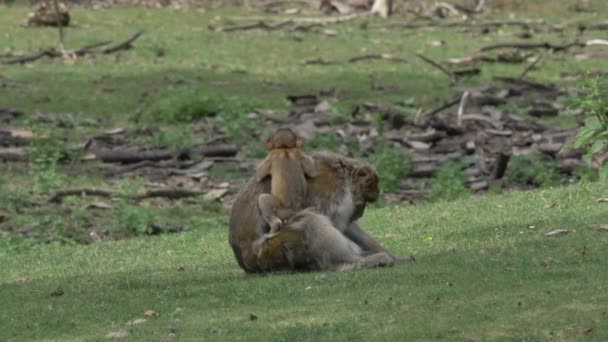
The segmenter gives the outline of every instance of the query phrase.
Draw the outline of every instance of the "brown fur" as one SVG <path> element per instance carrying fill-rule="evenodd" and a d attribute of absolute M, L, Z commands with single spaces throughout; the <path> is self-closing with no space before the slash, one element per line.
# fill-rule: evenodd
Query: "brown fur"
<path fill-rule="evenodd" d="M 267 141 L 268 155 L 256 169 L 256 177 L 259 183 L 269 175 L 271 179 L 271 187 L 270 194 L 261 194 L 258 199 L 258 205 L 263 218 L 270 226 L 270 231 L 274 233 L 280 229 L 284 220 L 298 210 L 301 210 L 307 193 L 307 179 L 317 176 L 317 171 L 314 159 L 301 151 L 302 140 L 291 129 L 285 128 L 276 131 Z"/>
<path fill-rule="evenodd" d="M 259 195 L 270 192 L 271 183 L 268 178 L 259 182 L 254 178 L 249 181 L 237 196 L 231 211 L 229 241 L 239 265 L 248 273 L 303 269 L 345 269 L 376 266 L 389 264 L 389 260 L 405 260 L 409 258 L 396 258 L 389 255 L 381 245 L 361 229 L 355 221 L 363 214 L 366 203 L 375 201 L 378 197 L 378 179 L 376 173 L 368 164 L 330 153 L 316 153 L 312 155 L 317 165 L 318 175 L 308 180 L 308 191 L 303 207 L 314 207 L 314 211 L 306 210 L 295 215 L 287 220 L 283 229 L 276 233 L 270 235 L 268 225 L 257 208 L 257 200 Z M 361 251 L 342 255 L 324 254 L 328 248 L 330 251 L 341 244 L 347 244 L 352 251 L 353 242 Z M 363 256 L 374 256 L 366 260 Z M 328 234 L 335 239 L 327 239 Z"/>

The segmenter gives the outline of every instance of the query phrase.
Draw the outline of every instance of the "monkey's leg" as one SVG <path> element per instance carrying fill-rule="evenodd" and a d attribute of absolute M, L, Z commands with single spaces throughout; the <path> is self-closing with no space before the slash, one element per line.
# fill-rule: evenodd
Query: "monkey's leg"
<path fill-rule="evenodd" d="M 277 216 L 277 211 L 282 205 L 279 199 L 271 194 L 261 194 L 258 198 L 258 206 L 262 216 L 265 221 L 269 224 L 270 228 L 270 234 L 275 233 L 280 230 L 283 224 L 283 220 Z"/>
<path fill-rule="evenodd" d="M 387 252 L 385 248 L 378 242 L 361 229 L 357 222 L 352 222 L 344 232 L 344 235 L 361 247 L 363 251 L 368 253 L 372 253 L 371 256 L 375 253 L 386 253 L 392 256 L 394 262 L 405 262 L 416 261 L 415 256 L 394 256 Z"/>
<path fill-rule="evenodd" d="M 386 252 L 385 248 L 378 242 L 370 236 L 364 231 L 360 228 L 357 222 L 351 222 L 347 228 L 344 232 L 344 235 L 357 244 L 365 252 L 375 253 Z"/>
<path fill-rule="evenodd" d="M 359 257 L 361 258 L 355 262 L 351 263 L 346 263 L 338 266 L 336 270 L 343 271 L 365 268 L 381 267 L 388 266 L 392 266 L 395 262 L 394 258 L 389 254 L 384 252 L 380 252 L 366 256 Z"/>
<path fill-rule="evenodd" d="M 309 178 L 313 178 L 317 176 L 318 174 L 317 166 L 315 160 L 311 157 L 310 156 L 303 153 L 300 153 L 300 160 L 301 166 L 304 172 Z"/>

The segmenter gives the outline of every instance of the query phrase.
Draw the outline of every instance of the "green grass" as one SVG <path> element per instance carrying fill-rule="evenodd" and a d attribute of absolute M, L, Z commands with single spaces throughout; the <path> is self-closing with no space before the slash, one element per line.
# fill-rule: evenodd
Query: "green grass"
<path fill-rule="evenodd" d="M 245 14 L 239 10 L 185 11 L 143 9 L 73 10 L 73 27 L 66 29 L 66 44 L 70 49 L 104 40 L 120 41 L 142 28 L 145 32 L 132 50 L 115 55 L 80 58 L 74 61 L 43 60 L 24 66 L 0 66 L 0 107 L 16 107 L 27 114 L 10 125 L 32 129 L 38 134 L 53 132 L 48 144 L 41 139 L 35 164 L 0 163 L 0 215 L 9 218 L 3 223 L 25 234 L 0 234 L 0 340 L 104 340 L 109 331 L 127 330 L 133 340 L 391 340 L 608 340 L 607 285 L 608 233 L 589 229 L 588 224 L 608 223 L 607 205 L 594 199 L 608 196 L 608 185 L 595 183 L 535 192 L 514 192 L 502 196 L 474 197 L 413 207 L 386 207 L 367 211 L 363 225 L 389 249 L 400 254 L 415 253 L 419 262 L 390 268 L 340 273 L 279 274 L 268 276 L 243 276 L 227 244 L 227 219 L 219 204 L 187 200 L 170 203 L 162 201 L 111 201 L 112 211 L 88 210 L 85 206 L 98 199 L 74 197 L 56 205 L 36 205 L 50 190 L 80 186 L 100 187 L 128 194 L 143 192 L 148 182 L 141 178 L 108 179 L 99 164 L 57 160 L 56 151 L 75 148 L 109 128 L 157 125 L 161 130 L 152 135 L 128 137 L 133 146 L 180 148 L 206 142 L 217 127 L 234 134 L 248 122 L 242 109 L 251 105 L 283 112 L 289 107 L 284 96 L 334 90 L 340 97 L 334 120 L 343 119 L 354 105 L 369 101 L 384 103 L 406 101 L 413 108 L 428 108 L 451 96 L 446 77 L 414 56 L 417 51 L 438 61 L 469 55 L 482 46 L 499 41 L 514 41 L 520 29 L 506 28 L 495 35 L 479 36 L 455 30 L 362 30 L 360 23 L 385 23 L 374 17 L 331 26 L 339 34 L 332 38 L 316 32 L 264 32 L 218 33 L 206 28 L 231 24 L 228 18 Z M 33 52 L 57 43 L 56 29 L 20 27 L 29 9 L 17 4 L 0 8 L 1 54 Z M 226 120 L 205 117 L 198 121 L 159 120 L 158 108 L 170 113 L 172 105 L 167 95 L 185 88 L 208 98 L 234 99 L 237 118 Z M 533 40 L 565 41 L 575 37 L 577 23 L 599 21 L 595 14 L 570 12 L 565 2 L 518 1 L 515 17 L 545 17 L 553 23 L 569 23 L 564 34 L 539 32 Z M 528 75 L 543 82 L 560 82 L 560 72 L 576 73 L 608 66 L 608 60 L 575 61 L 569 54 L 546 55 L 544 66 Z M 318 58 L 340 61 L 365 53 L 388 53 L 410 59 L 410 63 L 366 62 L 319 66 L 300 64 L 303 59 Z M 483 64 L 481 76 L 465 82 L 469 85 L 483 84 L 495 75 L 518 76 L 525 65 Z M 260 157 L 264 139 L 245 131 L 233 140 L 242 147 L 241 157 Z M 231 164 L 221 164 L 208 171 L 213 180 L 225 179 L 238 184 L 244 174 Z M 144 234 L 152 224 L 168 230 L 179 226 L 187 232 L 113 242 L 109 239 Z M 74 244 L 91 231 L 111 233 L 106 241 L 86 246 Z M 318 136 L 307 143 L 310 148 L 329 148 L 337 143 L 331 136 Z M 38 122 L 36 112 L 74 125 L 69 128 Z M 128 326 L 127 322 L 141 317 L 148 308 L 161 313 L 140 325 Z M 391 149 L 369 158 L 398 167 Z M 569 235 L 551 238 L 543 235 L 554 228 L 570 229 Z M 606 13 L 608 5 L 603 1 L 592 2 L 597 13 Z M 554 122 L 572 126 L 572 118 L 559 116 Z M 602 38 L 599 32 L 587 32 L 580 39 Z M 446 40 L 446 47 L 435 48 L 429 42 Z M 398 185 L 398 180 L 381 174 L 383 181 Z M 384 91 L 371 90 L 371 77 Z M 495 17 L 509 17 L 509 11 L 490 14 Z"/>
<path fill-rule="evenodd" d="M 204 223 L 199 214 L 200 228 L 184 234 L 101 243 L 90 246 L 48 246 L 14 254 L 0 253 L 1 274 L 0 291 L 3 307 L 0 311 L 0 340 L 17 341 L 32 340 L 101 341 L 109 331 L 128 330 L 132 340 L 161 340 L 173 333 L 178 340 L 425 340 L 436 339 L 459 340 L 605 340 L 608 336 L 606 301 L 608 278 L 605 268 L 608 260 L 608 233 L 589 229 L 588 224 L 608 223 L 607 204 L 594 201 L 608 194 L 608 186 L 594 183 L 534 192 L 515 192 L 500 196 L 475 197 L 453 202 L 443 202 L 415 207 L 390 207 L 368 211 L 363 221 L 364 226 L 393 252 L 403 254 L 414 253 L 419 261 L 387 268 L 335 273 L 278 274 L 266 276 L 245 276 L 238 267 L 227 244 L 226 220 Z M 129 327 L 126 322 L 139 318 L 150 308 L 160 314 L 139 325 Z M 557 228 L 569 229 L 569 235 L 545 238 L 545 233 Z M 55 291 L 64 291 L 62 296 L 50 296 Z"/>

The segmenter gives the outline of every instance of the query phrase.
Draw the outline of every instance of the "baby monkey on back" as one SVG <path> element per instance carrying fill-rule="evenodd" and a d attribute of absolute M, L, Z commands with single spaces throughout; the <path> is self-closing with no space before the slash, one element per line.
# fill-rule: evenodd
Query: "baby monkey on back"
<path fill-rule="evenodd" d="M 256 178 L 259 183 L 267 176 L 271 176 L 271 194 L 261 194 L 258 198 L 258 206 L 262 216 L 270 227 L 270 234 L 278 232 L 282 227 L 286 219 L 303 208 L 307 193 L 307 178 L 317 177 L 317 169 L 314 159 L 301 151 L 302 140 L 290 128 L 280 128 L 265 142 L 269 153 L 256 169 Z"/>

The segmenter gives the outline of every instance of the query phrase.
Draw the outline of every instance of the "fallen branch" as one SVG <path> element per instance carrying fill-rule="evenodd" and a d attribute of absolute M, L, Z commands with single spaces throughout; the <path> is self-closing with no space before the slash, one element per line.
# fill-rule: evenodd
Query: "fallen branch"
<path fill-rule="evenodd" d="M 201 154 L 206 157 L 234 157 L 238 152 L 238 146 L 233 144 L 222 144 L 220 145 L 211 146 L 200 149 Z"/>
<path fill-rule="evenodd" d="M 50 49 L 45 49 L 33 54 L 24 56 L 7 59 L 0 62 L 0 63 L 5 64 L 22 64 L 35 61 L 43 57 L 47 56 L 53 58 L 61 56 L 59 52 L 52 48 Z"/>
<path fill-rule="evenodd" d="M 427 57 L 421 54 L 415 54 L 424 61 L 438 69 L 447 75 L 450 79 L 450 83 L 453 84 L 457 81 L 453 73 L 448 70 L 442 66 L 438 63 Z"/>
<path fill-rule="evenodd" d="M 575 41 L 564 43 L 538 42 L 511 42 L 499 43 L 482 47 L 479 51 L 488 51 L 498 49 L 507 48 L 530 49 L 535 49 L 542 48 L 555 51 L 564 51 L 572 47 L 578 46 L 579 47 L 584 47 L 588 44 L 576 40 Z"/>
<path fill-rule="evenodd" d="M 178 199 L 203 195 L 207 192 L 196 190 L 191 190 L 174 188 L 151 190 L 149 190 L 142 194 L 127 195 L 123 195 L 112 191 L 93 188 L 77 188 L 73 189 L 59 190 L 55 192 L 47 199 L 46 203 L 61 203 L 65 197 L 76 196 L 94 196 L 110 198 L 112 197 L 117 198 L 121 197 L 138 201 L 149 198 L 162 197 L 172 199 Z"/>
<path fill-rule="evenodd" d="M 170 188 L 171 189 L 166 189 L 150 190 L 143 194 L 130 196 L 128 197 L 134 200 L 144 200 L 142 199 L 161 197 L 172 199 L 178 199 L 203 195 L 207 192 L 195 190 L 191 190 Z"/>
<path fill-rule="evenodd" d="M 269 24 L 269 23 L 263 21 L 259 21 L 255 23 L 249 24 L 238 25 L 225 27 L 220 27 L 215 29 L 216 32 L 226 32 L 245 31 L 249 30 L 258 29 L 272 30 L 279 29 L 289 24 L 293 24 L 292 20 L 289 19 L 284 21 L 276 23 Z"/>
<path fill-rule="evenodd" d="M 420 118 L 422 118 L 434 115 L 440 112 L 457 104 L 461 101 L 461 96 L 457 96 L 452 100 L 432 109 L 425 113 L 421 114 Z"/>
<path fill-rule="evenodd" d="M 444 21 L 446 20 L 433 20 L 426 22 L 392 23 L 368 25 L 362 25 L 362 28 L 392 28 L 415 29 L 435 27 L 445 28 L 454 27 L 489 27 L 512 26 L 519 26 L 524 27 L 545 25 L 546 21 L 543 19 L 522 19 L 518 20 L 486 20 L 482 21 L 460 20 Z"/>
<path fill-rule="evenodd" d="M 177 158 L 185 158 L 189 152 L 185 151 L 161 150 L 146 150 L 144 151 L 132 149 L 101 149 L 95 152 L 95 158 L 107 163 L 121 163 L 126 164 L 135 163 L 143 161 L 159 161 Z"/>
<path fill-rule="evenodd" d="M 0 160 L 9 161 L 27 161 L 28 159 L 27 155 L 24 148 L 14 148 L 10 147 L 12 148 L 0 148 Z"/>
<path fill-rule="evenodd" d="M 345 15 L 332 18 L 279 18 L 257 17 L 234 17 L 228 19 L 235 20 L 245 20 L 250 21 L 255 20 L 256 22 L 245 24 L 223 27 L 214 27 L 210 26 L 209 29 L 219 32 L 226 32 L 245 31 L 257 29 L 275 30 L 287 27 L 290 30 L 308 30 L 313 27 L 339 23 L 363 17 L 369 16 L 369 13 L 357 13 L 355 14 Z"/>
<path fill-rule="evenodd" d="M 48 198 L 47 202 L 52 203 L 60 203 L 64 197 L 75 196 L 84 196 L 82 195 L 90 196 L 109 197 L 116 196 L 116 193 L 111 191 L 93 188 L 76 188 L 74 189 L 59 190 L 55 192 Z"/>
<path fill-rule="evenodd" d="M 76 56 L 80 57 L 86 55 L 99 53 L 106 54 L 110 54 L 122 50 L 130 49 L 132 47 L 132 43 L 142 35 L 144 31 L 140 31 L 131 36 L 125 41 L 104 49 L 99 50 L 100 47 L 105 46 L 111 43 L 110 41 L 106 41 L 87 45 L 77 49 L 60 51 L 53 48 L 43 49 L 36 53 L 28 55 L 2 60 L 0 60 L 0 64 L 23 64 L 35 61 L 44 57 L 57 58 L 67 56 Z"/>
<path fill-rule="evenodd" d="M 556 92 L 558 91 L 554 86 L 541 83 L 537 82 L 518 78 L 502 76 L 494 76 L 493 78 L 494 80 L 517 86 L 521 86 L 534 89 L 538 91 L 552 92 Z"/>
<path fill-rule="evenodd" d="M 521 79 L 523 79 L 529 71 L 531 71 L 536 65 L 542 61 L 542 56 L 539 56 L 531 63 L 527 66 L 519 76 L 518 78 Z"/>
<path fill-rule="evenodd" d="M 408 59 L 397 57 L 395 57 L 389 54 L 367 54 L 369 55 L 365 55 L 357 56 L 353 57 L 348 60 L 349 63 L 352 63 L 364 60 L 374 59 L 377 60 L 382 60 L 400 62 L 409 63 Z"/>
<path fill-rule="evenodd" d="M 100 51 L 104 54 L 109 54 L 122 50 L 127 50 L 131 48 L 132 48 L 132 43 L 140 37 L 143 33 L 143 31 L 139 31 L 133 35 L 123 42 L 119 43 L 114 46 L 108 47 Z"/>

